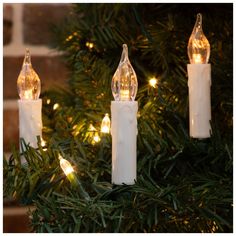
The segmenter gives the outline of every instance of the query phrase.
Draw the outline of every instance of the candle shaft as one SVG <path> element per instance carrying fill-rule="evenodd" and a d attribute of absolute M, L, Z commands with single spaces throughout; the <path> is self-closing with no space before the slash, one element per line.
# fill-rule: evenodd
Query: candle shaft
<path fill-rule="evenodd" d="M 19 132 L 20 138 L 22 138 L 33 147 L 37 149 L 37 136 L 42 136 L 42 111 L 41 113 L 42 107 L 42 101 L 41 99 L 37 99 L 35 100 L 18 100 L 19 110 Z"/>
<path fill-rule="evenodd" d="M 112 120 L 111 124 L 112 144 L 112 183 L 119 185 L 125 184 L 130 185 L 134 184 L 136 179 L 136 164 L 137 160 L 136 153 L 137 126 L 137 115 L 138 105 L 137 101 L 111 101 L 111 116 Z"/>
<path fill-rule="evenodd" d="M 211 98 L 210 94 L 211 80 L 211 68 L 210 64 L 188 64 L 187 68 L 188 72 L 188 76 L 189 98 L 189 118 L 190 132 L 190 136 L 194 138 L 206 138 L 210 137 L 211 128 L 210 124 L 211 116 Z"/>

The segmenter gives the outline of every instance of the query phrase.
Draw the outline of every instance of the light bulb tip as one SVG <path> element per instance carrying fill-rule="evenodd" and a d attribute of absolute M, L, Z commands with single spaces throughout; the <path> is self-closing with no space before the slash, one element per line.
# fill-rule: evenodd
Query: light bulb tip
<path fill-rule="evenodd" d="M 26 55 L 30 55 L 30 51 L 29 48 L 26 48 L 25 53 Z"/>
<path fill-rule="evenodd" d="M 201 25 L 202 23 L 202 15 L 203 14 L 199 13 L 197 15 L 197 20 L 195 21 L 199 22 L 197 23 Z"/>
<path fill-rule="evenodd" d="M 31 57 L 29 48 L 26 48 L 24 61 L 23 64 L 23 65 L 26 64 L 31 64 Z"/>

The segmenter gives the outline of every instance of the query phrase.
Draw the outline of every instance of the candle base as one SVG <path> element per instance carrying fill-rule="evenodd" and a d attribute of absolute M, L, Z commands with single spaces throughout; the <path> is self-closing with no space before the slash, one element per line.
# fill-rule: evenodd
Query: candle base
<path fill-rule="evenodd" d="M 210 137 L 211 129 L 210 123 L 211 117 L 211 98 L 210 94 L 211 80 L 211 64 L 187 64 L 188 76 L 189 98 L 189 115 L 190 137 L 197 138 L 201 139 Z"/>
<path fill-rule="evenodd" d="M 42 102 L 41 98 L 36 100 L 18 100 L 19 112 L 19 134 L 20 138 L 23 138 L 27 144 L 29 143 L 31 147 L 37 148 L 38 147 L 37 142 L 37 136 L 42 136 L 42 111 L 41 113 L 42 107 Z"/>
<path fill-rule="evenodd" d="M 138 105 L 137 101 L 111 101 L 111 123 L 112 145 L 112 183 L 118 185 L 126 184 L 129 185 L 134 185 L 136 178 L 136 165 L 137 160 L 136 153 L 137 126 L 137 117 Z"/>

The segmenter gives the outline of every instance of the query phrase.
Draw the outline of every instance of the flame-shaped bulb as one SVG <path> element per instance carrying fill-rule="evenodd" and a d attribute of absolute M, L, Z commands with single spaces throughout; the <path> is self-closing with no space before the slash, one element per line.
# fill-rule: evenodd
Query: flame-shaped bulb
<path fill-rule="evenodd" d="M 118 67 L 112 79 L 112 82 L 111 87 L 114 98 L 117 101 L 134 101 L 135 99 L 138 87 L 137 77 L 135 72 L 129 60 L 128 55 L 128 48 L 126 44 L 123 44 L 123 49 L 120 62 L 119 63 Z"/>
<path fill-rule="evenodd" d="M 108 113 L 106 113 L 102 121 L 101 126 L 101 132 L 104 133 L 109 133 L 110 131 L 110 119 Z"/>
<path fill-rule="evenodd" d="M 30 54 L 29 49 L 26 49 L 25 57 L 23 63 L 22 68 L 18 77 L 17 82 L 17 86 L 19 95 L 21 99 L 38 99 L 40 94 L 41 88 L 39 76 L 37 74 L 34 70 L 31 63 L 31 58 Z"/>
<path fill-rule="evenodd" d="M 210 56 L 210 45 L 206 37 L 203 32 L 202 27 L 202 15 L 199 13 L 198 12 L 196 22 L 191 35 L 189 39 L 188 46 L 188 53 L 189 59 L 191 64 L 207 64 Z"/>
<path fill-rule="evenodd" d="M 74 170 L 70 163 L 70 162 L 63 158 L 59 155 L 59 157 L 58 157 L 60 162 L 60 166 L 63 171 L 65 174 L 67 176 L 73 172 L 74 172 Z"/>

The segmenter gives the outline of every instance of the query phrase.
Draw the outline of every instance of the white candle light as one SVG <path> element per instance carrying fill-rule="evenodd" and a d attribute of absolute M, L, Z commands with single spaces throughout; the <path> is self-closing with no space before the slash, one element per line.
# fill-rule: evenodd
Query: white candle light
<path fill-rule="evenodd" d="M 211 116 L 211 99 L 210 95 L 211 79 L 211 65 L 207 64 L 209 59 L 210 53 L 210 45 L 202 30 L 202 15 L 198 13 L 196 22 L 188 43 L 188 54 L 191 64 L 187 64 L 188 76 L 189 98 L 189 118 L 190 132 L 190 136 L 194 138 L 206 138 L 210 137 L 211 128 L 210 124 Z"/>
<path fill-rule="evenodd" d="M 157 79 L 154 77 L 149 80 L 149 85 L 153 87 L 154 88 L 156 88 L 157 84 Z"/>
<path fill-rule="evenodd" d="M 40 85 L 40 80 L 37 74 L 34 70 L 31 63 L 31 59 L 29 50 L 27 48 L 21 71 L 18 77 L 17 81 L 17 85 L 18 91 L 20 98 L 18 101 L 19 109 L 19 126 L 20 138 L 22 138 L 33 147 L 36 148 L 37 146 L 37 136 L 42 136 L 42 116 L 41 112 L 42 106 L 42 101 L 39 97 L 41 88 Z"/>
<path fill-rule="evenodd" d="M 63 158 L 59 155 L 58 158 L 60 162 L 60 166 L 63 171 L 65 174 L 67 176 L 74 172 L 74 170 L 71 164 L 70 163 L 70 162 Z"/>
<path fill-rule="evenodd" d="M 128 49 L 126 44 L 124 44 L 121 59 L 118 67 L 112 79 L 112 91 L 115 101 L 111 101 L 111 116 L 112 120 L 111 123 L 112 145 L 112 183 L 119 185 L 126 184 L 131 185 L 135 183 L 136 177 L 136 158 L 137 120 L 138 103 L 134 100 L 137 92 L 138 84 L 136 74 L 129 61 L 128 54 Z"/>
<path fill-rule="evenodd" d="M 101 132 L 104 133 L 110 133 L 110 119 L 108 113 L 106 113 L 105 116 L 102 121 L 101 126 Z"/>

